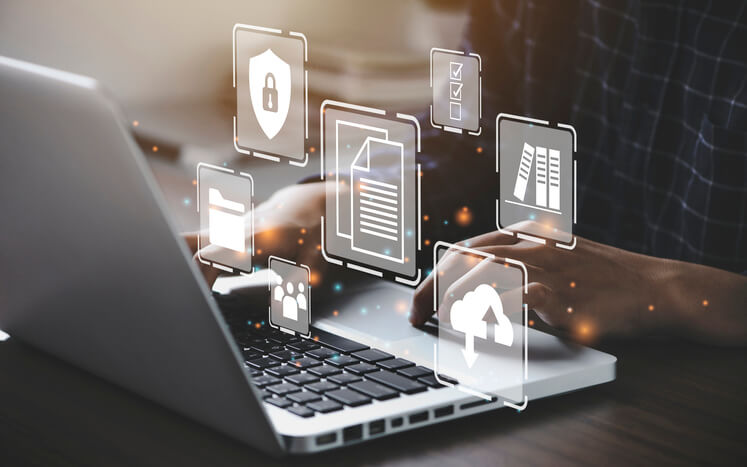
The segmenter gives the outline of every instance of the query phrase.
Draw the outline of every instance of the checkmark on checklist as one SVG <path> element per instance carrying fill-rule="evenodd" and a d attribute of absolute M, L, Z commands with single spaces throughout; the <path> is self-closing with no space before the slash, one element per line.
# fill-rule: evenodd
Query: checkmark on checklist
<path fill-rule="evenodd" d="M 462 72 L 463 64 L 458 62 L 450 62 L 450 79 L 454 80 L 458 80 L 461 81 L 462 79 Z"/>
<path fill-rule="evenodd" d="M 450 82 L 450 99 L 455 100 L 461 100 L 462 98 L 462 92 L 463 84 L 458 82 Z"/>

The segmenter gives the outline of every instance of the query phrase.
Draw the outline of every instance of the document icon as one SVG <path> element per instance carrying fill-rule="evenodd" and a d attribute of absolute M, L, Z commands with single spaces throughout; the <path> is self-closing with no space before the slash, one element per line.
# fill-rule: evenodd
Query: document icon
<path fill-rule="evenodd" d="M 217 246 L 240 252 L 245 252 L 245 236 L 244 221 L 245 205 L 241 203 L 225 199 L 217 188 L 209 188 L 208 194 L 209 214 L 209 240 L 211 244 Z"/>
<path fill-rule="evenodd" d="M 397 262 L 404 261 L 404 233 L 401 218 L 403 210 L 404 158 L 404 147 L 401 143 L 368 136 L 351 166 L 351 215 L 352 249 Z M 378 157 L 387 156 L 400 162 L 397 167 L 387 167 L 385 182 L 380 179 L 383 171 L 371 166 L 372 157 L 375 153 Z M 398 172 L 392 176 L 392 171 Z"/>

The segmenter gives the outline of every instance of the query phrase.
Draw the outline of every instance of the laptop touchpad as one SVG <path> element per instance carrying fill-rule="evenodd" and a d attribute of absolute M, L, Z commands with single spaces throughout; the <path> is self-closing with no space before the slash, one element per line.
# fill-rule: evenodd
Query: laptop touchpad
<path fill-rule="evenodd" d="M 328 331 L 340 330 L 359 336 L 361 341 L 369 343 L 380 342 L 381 347 L 386 347 L 387 343 L 423 335 L 423 331 L 412 327 L 408 320 L 413 290 L 396 284 L 378 282 L 352 290 L 347 290 L 339 296 L 314 305 L 312 320 L 315 326 Z"/>

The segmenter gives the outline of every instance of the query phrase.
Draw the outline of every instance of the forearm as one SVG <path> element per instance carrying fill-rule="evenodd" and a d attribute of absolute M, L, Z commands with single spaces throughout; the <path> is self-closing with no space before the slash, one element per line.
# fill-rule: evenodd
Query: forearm
<path fill-rule="evenodd" d="M 737 274 L 706 266 L 678 261 L 662 260 L 661 271 L 657 274 L 654 282 L 661 291 L 659 305 L 665 318 L 660 322 L 660 327 L 669 327 L 668 331 L 694 340 L 719 345 L 747 345 L 747 277 Z"/>

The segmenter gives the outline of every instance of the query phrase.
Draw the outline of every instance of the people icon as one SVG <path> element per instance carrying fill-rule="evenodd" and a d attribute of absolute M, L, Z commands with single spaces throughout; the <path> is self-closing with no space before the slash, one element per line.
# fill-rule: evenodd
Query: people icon
<path fill-rule="evenodd" d="M 288 261 L 273 257 L 270 263 L 272 272 L 270 281 L 271 297 L 271 324 L 298 332 L 304 335 L 308 333 L 310 317 L 310 292 L 309 285 L 310 271 L 303 265 L 298 266 Z"/>

